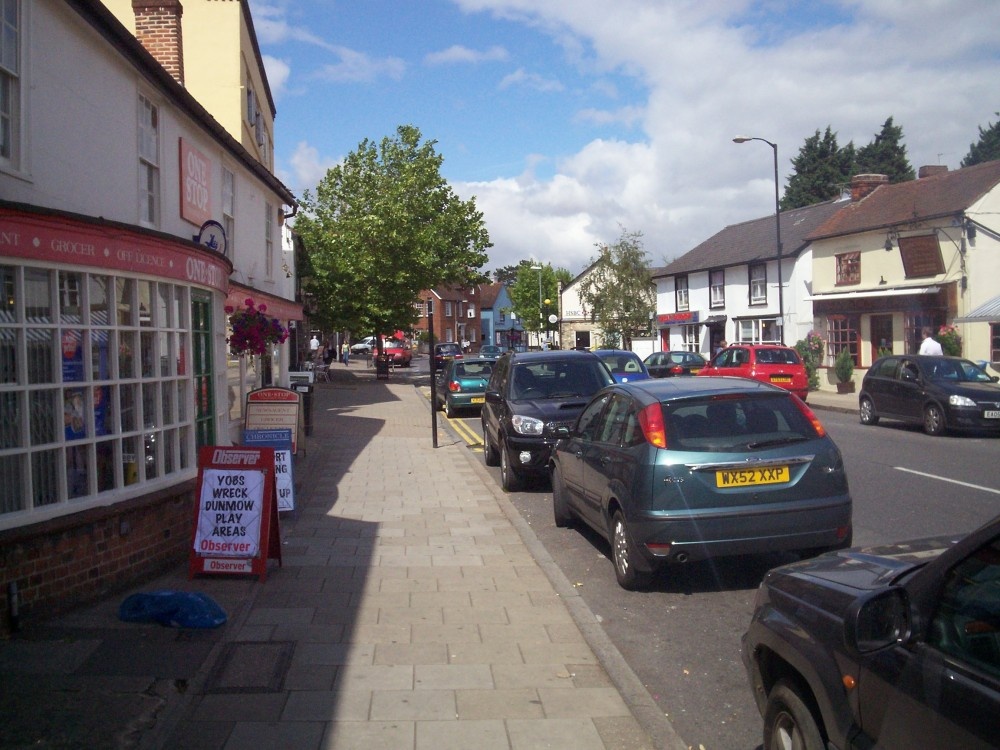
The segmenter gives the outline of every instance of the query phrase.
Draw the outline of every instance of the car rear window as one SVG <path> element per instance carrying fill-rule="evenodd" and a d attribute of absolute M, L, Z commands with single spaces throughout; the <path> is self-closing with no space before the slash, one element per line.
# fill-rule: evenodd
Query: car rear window
<path fill-rule="evenodd" d="M 816 438 L 817 434 L 811 423 L 788 395 L 780 395 L 732 397 L 661 403 L 664 414 L 668 448 L 679 450 L 708 451 L 753 450 Z"/>
<path fill-rule="evenodd" d="M 642 371 L 642 367 L 641 360 L 635 355 L 619 354 L 621 355 L 602 355 L 602 359 L 612 372 L 618 374 L 637 373 Z"/>
<path fill-rule="evenodd" d="M 465 362 L 455 366 L 454 372 L 456 377 L 479 377 L 488 378 L 492 372 L 493 368 L 491 363 L 481 362 L 473 363 Z"/>
<path fill-rule="evenodd" d="M 592 395 L 605 386 L 613 383 L 613 379 L 597 358 L 574 361 L 549 361 L 517 364 L 513 369 L 511 377 L 511 396 L 512 400 L 554 398 Z"/>
<path fill-rule="evenodd" d="M 800 359 L 796 351 L 792 349 L 758 349 L 756 352 L 756 361 L 760 364 L 800 364 Z"/>

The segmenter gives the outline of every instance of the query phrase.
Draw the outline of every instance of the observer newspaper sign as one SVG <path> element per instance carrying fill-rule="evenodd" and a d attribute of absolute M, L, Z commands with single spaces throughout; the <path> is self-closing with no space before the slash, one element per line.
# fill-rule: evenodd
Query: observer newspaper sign
<path fill-rule="evenodd" d="M 275 493 L 274 449 L 228 446 L 204 446 L 199 451 L 198 501 L 195 511 L 193 539 L 189 567 L 189 577 L 199 573 L 233 574 L 244 573 L 256 574 L 266 579 L 267 559 L 276 558 L 281 564 L 280 541 Z"/>

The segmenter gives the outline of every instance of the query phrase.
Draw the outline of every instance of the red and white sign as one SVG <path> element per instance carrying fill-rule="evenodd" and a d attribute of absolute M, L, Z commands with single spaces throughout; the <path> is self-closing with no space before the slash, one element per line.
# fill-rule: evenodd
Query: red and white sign
<path fill-rule="evenodd" d="M 234 446 L 202 446 L 198 455 L 198 500 L 194 512 L 194 525 L 189 563 L 189 577 L 202 573 L 232 574 L 251 573 L 259 575 L 262 581 L 266 579 L 268 559 L 276 558 L 281 565 L 280 531 L 275 494 L 274 449 Z"/>
<path fill-rule="evenodd" d="M 212 217 L 211 194 L 212 196 L 211 162 L 196 148 L 181 137 L 179 141 L 180 161 L 180 195 L 181 217 L 197 226 L 201 226 Z"/>

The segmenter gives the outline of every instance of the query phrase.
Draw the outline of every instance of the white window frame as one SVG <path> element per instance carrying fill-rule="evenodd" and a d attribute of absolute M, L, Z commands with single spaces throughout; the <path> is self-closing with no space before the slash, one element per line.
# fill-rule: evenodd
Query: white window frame
<path fill-rule="evenodd" d="M 30 265 L 3 264 L 0 271 L 6 296 L 0 323 L 0 339 L 10 343 L 9 351 L 0 354 L 5 378 L 0 419 L 0 528 L 25 525 L 85 508 L 107 505 L 110 499 L 138 495 L 195 476 L 197 465 L 190 318 L 190 288 L 185 285 L 102 271 L 61 270 Z M 80 354 L 68 361 L 63 349 L 66 341 L 77 341 Z M 95 287 L 104 288 L 103 300 L 95 295 Z"/>
<path fill-rule="evenodd" d="M 453 316 L 453 303 L 450 301 L 445 301 L 445 317 L 449 317 L 449 318 Z"/>
<path fill-rule="evenodd" d="M 274 205 L 265 201 L 264 243 L 265 249 L 265 273 L 267 279 L 273 279 L 274 251 Z"/>
<path fill-rule="evenodd" d="M 676 311 L 680 312 L 689 310 L 689 294 L 688 275 L 675 277 L 675 299 Z"/>
<path fill-rule="evenodd" d="M 221 204 L 222 222 L 226 237 L 226 256 L 232 260 L 235 256 L 234 251 L 235 227 L 236 185 L 235 174 L 225 166 L 222 166 L 222 199 Z"/>
<path fill-rule="evenodd" d="M 27 23 L 28 4 L 17 0 L 0 0 L 0 88 L 5 89 L 5 95 L 0 98 L 6 102 L 6 109 L 0 111 L 0 168 L 13 172 L 22 172 L 25 149 L 24 139 L 27 133 L 24 121 L 23 95 L 26 89 L 24 53 Z M 9 24 L 6 20 L 9 6 L 14 10 L 14 25 Z M 3 40 L 13 41 L 13 50 L 7 47 Z"/>
<path fill-rule="evenodd" d="M 725 307 L 725 271 L 721 269 L 709 271 L 710 299 L 710 308 L 720 308 Z M 721 276 L 721 283 L 719 280 Z"/>
<path fill-rule="evenodd" d="M 692 352 L 700 352 L 700 334 L 702 327 L 701 323 L 700 324 L 686 325 L 681 326 L 682 339 L 683 343 L 683 349 Z"/>
<path fill-rule="evenodd" d="M 159 227 L 161 205 L 160 174 L 160 160 L 159 113 L 157 105 L 147 96 L 141 93 L 138 97 L 137 127 L 138 137 L 138 200 L 139 222 L 143 227 Z"/>
<path fill-rule="evenodd" d="M 750 265 L 748 273 L 749 281 L 749 304 L 754 305 L 766 304 L 767 300 L 767 266 L 763 263 Z"/>

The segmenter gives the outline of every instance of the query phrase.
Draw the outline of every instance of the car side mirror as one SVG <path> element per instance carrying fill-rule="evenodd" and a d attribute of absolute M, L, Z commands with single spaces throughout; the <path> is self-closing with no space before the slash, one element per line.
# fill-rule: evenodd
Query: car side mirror
<path fill-rule="evenodd" d="M 487 390 L 485 393 L 485 399 L 487 403 L 498 404 L 502 403 L 501 397 L 498 391 L 492 390 Z"/>
<path fill-rule="evenodd" d="M 909 600 L 904 590 L 899 587 L 878 592 L 872 596 L 861 599 L 852 606 L 845 621 L 845 641 L 847 646 L 858 654 L 867 654 L 906 640 L 910 636 L 911 624 Z"/>
<path fill-rule="evenodd" d="M 561 425 L 556 427 L 553 431 L 554 436 L 559 439 L 566 438 L 570 437 L 573 433 L 570 427 L 565 425 Z"/>

